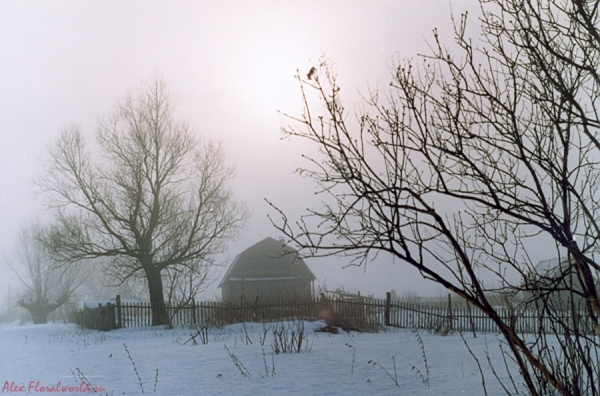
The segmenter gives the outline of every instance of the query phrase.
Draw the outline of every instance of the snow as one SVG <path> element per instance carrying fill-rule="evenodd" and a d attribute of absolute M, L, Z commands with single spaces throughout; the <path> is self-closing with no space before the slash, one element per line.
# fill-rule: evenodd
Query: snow
<path fill-rule="evenodd" d="M 93 385 L 104 388 L 102 395 L 135 395 L 154 392 L 163 395 L 229 394 L 244 395 L 345 395 L 368 394 L 388 395 L 483 394 L 482 382 L 478 366 L 458 334 L 443 336 L 402 329 L 390 329 L 376 334 L 356 332 L 333 334 L 314 331 L 324 326 L 323 322 L 304 323 L 307 332 L 308 348 L 299 353 L 274 354 L 271 344 L 274 336 L 270 330 L 263 346 L 260 341 L 264 333 L 263 324 L 234 325 L 208 330 L 208 344 L 187 342 L 198 331 L 193 329 L 131 328 L 105 332 L 82 330 L 71 324 L 20 325 L 16 323 L 0 325 L 0 384 L 3 388 L 2 394 L 12 395 L 46 393 L 59 393 L 41 387 L 80 385 L 83 377 Z M 477 338 L 464 334 L 466 341 L 481 363 L 488 394 L 505 394 L 489 367 L 488 357 L 503 380 L 509 383 L 497 337 L 493 334 L 478 334 Z M 60 394 L 82 394 L 77 389 Z M 249 378 L 242 375 L 242 371 L 247 371 Z M 425 351 L 424 359 L 420 339 Z M 38 391 L 34 387 L 39 380 Z M 275 324 L 266 324 L 266 329 Z"/>

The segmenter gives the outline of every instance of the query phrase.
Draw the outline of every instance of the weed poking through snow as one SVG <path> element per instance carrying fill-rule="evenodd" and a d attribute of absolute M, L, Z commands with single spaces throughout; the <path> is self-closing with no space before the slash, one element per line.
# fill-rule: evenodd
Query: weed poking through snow
<path fill-rule="evenodd" d="M 390 372 L 383 366 L 375 361 L 371 360 L 369 360 L 367 364 L 371 365 L 374 367 L 378 367 L 383 370 L 388 377 L 390 377 L 397 387 L 399 387 L 399 385 L 397 375 L 396 365 L 394 356 L 392 356 L 394 375 L 392 376 Z"/>
<path fill-rule="evenodd" d="M 353 351 L 352 364 L 351 371 L 351 375 L 353 375 L 354 369 L 355 357 L 356 353 L 356 349 L 351 344 L 347 343 L 346 342 L 346 347 L 351 348 Z"/>
<path fill-rule="evenodd" d="M 144 391 L 143 383 L 136 366 L 134 361 L 125 343 L 123 343 L 124 347 L 129 359 L 132 364 L 133 368 L 138 380 L 141 390 L 142 393 L 146 393 Z M 153 392 L 156 392 L 156 390 L 158 379 L 158 367 L 156 370 L 155 377 L 154 388 Z"/>
<path fill-rule="evenodd" d="M 423 382 L 429 389 L 429 368 L 424 345 L 423 341 L 417 329 L 415 328 L 411 330 L 416 337 L 420 348 L 422 352 L 422 355 L 425 367 L 426 374 L 424 375 L 416 366 L 412 366 L 412 370 L 416 372 L 419 376 Z"/>
<path fill-rule="evenodd" d="M 203 346 L 204 345 L 208 344 L 209 340 L 208 333 L 208 326 L 204 326 L 196 330 L 196 335 L 192 332 L 190 332 L 190 338 L 182 344 L 185 345 L 191 341 L 193 346 L 194 345 L 198 345 L 198 343 L 197 338 Z"/>
<path fill-rule="evenodd" d="M 73 370 L 70 370 L 72 374 L 76 384 L 77 384 L 81 381 L 86 388 L 86 391 L 89 392 L 95 393 L 99 393 L 98 389 L 102 389 L 103 392 L 105 390 L 104 389 L 100 387 L 92 386 L 91 382 L 90 382 L 82 371 L 78 368 L 76 368 L 77 374 L 77 376 Z M 112 396 L 114 391 L 111 391 L 110 395 L 107 393 L 103 394 L 106 396 Z M 61 392 L 65 392 L 64 390 L 60 389 L 58 390 Z M 79 377 L 79 381 L 78 380 Z"/>
<path fill-rule="evenodd" d="M 251 379 L 252 377 L 250 373 L 236 355 L 232 353 L 229 349 L 225 343 L 224 345 L 226 350 L 231 358 L 243 377 Z"/>
<path fill-rule="evenodd" d="M 267 363 L 266 354 L 264 348 L 264 344 L 261 344 L 261 348 L 263 357 L 264 368 L 265 372 L 264 376 L 260 375 L 264 378 L 269 376 L 274 377 L 276 373 L 275 369 L 274 356 L 275 355 L 271 355 L 272 359 L 272 363 L 271 368 L 270 370 Z"/>

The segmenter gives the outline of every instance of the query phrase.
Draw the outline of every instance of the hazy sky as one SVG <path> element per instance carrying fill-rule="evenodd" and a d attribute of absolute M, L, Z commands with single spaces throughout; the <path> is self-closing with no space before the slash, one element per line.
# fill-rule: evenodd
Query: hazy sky
<path fill-rule="evenodd" d="M 350 108 L 367 87 L 385 87 L 390 81 L 389 68 L 396 57 L 413 57 L 426 51 L 432 28 L 438 27 L 442 36 L 451 41 L 450 2 L 446 0 L 416 1 L 171 1 L 18 1 L 0 0 L 0 198 L 0 251 L 11 251 L 18 229 L 43 213 L 32 182 L 40 171 L 46 148 L 67 125 L 78 124 L 92 137 L 99 118 L 111 114 L 117 101 L 129 91 L 135 91 L 142 80 L 160 72 L 177 100 L 176 116 L 188 121 L 198 135 L 222 142 L 230 160 L 237 168 L 237 176 L 232 185 L 237 197 L 251 208 L 253 216 L 241 240 L 231 244 L 230 257 L 268 236 L 279 237 L 266 216 L 273 213 L 263 199 L 267 198 L 285 209 L 292 218 L 315 203 L 312 183 L 297 176 L 292 171 L 303 164 L 301 153 L 314 153 L 315 148 L 300 140 L 281 140 L 280 127 L 288 122 L 276 111 L 299 115 L 301 111 L 299 88 L 293 77 L 298 68 L 303 74 L 324 54 L 336 63 L 346 106 Z M 362 269 L 342 269 L 346 261 L 310 259 L 308 263 L 321 284 L 324 280 L 331 289 L 341 286 L 368 294 L 382 295 L 393 287 L 400 295 L 405 289 L 419 294 L 438 293 L 436 288 L 426 288 L 415 273 L 403 265 L 382 260 L 369 266 L 365 274 Z M 0 301 L 8 292 L 8 282 L 15 282 L 3 262 L 0 266 Z M 477 1 L 455 1 L 451 4 L 456 15 L 466 9 L 477 10 Z"/>

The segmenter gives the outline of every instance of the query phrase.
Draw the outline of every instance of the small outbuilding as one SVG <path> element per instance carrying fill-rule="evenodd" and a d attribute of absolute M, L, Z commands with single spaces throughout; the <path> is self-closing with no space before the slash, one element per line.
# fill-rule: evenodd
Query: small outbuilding
<path fill-rule="evenodd" d="M 568 311 L 574 308 L 580 310 L 584 309 L 585 300 L 581 297 L 584 289 L 578 275 L 573 261 L 563 257 L 540 261 L 529 275 L 526 283 L 522 285 L 523 289 L 516 294 L 513 300 L 514 305 L 520 306 L 525 308 L 530 307 L 535 307 L 539 304 L 546 305 L 556 310 L 563 311 Z M 595 280 L 598 292 L 600 292 L 598 284 L 598 280 Z"/>
<path fill-rule="evenodd" d="M 222 290 L 222 301 L 231 302 L 282 299 L 310 298 L 313 294 L 313 283 L 316 278 L 305 262 L 296 250 L 286 245 L 283 239 L 278 240 L 268 237 L 240 253 L 234 260 L 219 285 Z"/>

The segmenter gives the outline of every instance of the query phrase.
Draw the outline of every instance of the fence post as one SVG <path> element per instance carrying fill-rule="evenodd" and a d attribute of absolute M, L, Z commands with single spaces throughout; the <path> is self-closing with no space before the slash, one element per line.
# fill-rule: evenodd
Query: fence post
<path fill-rule="evenodd" d="M 196 304 L 195 297 L 192 297 L 192 305 L 191 310 L 192 308 L 192 324 L 197 324 L 196 311 Z"/>
<path fill-rule="evenodd" d="M 448 319 L 448 327 L 449 331 L 452 331 L 453 329 L 453 316 L 451 299 L 451 295 L 449 292 L 448 297 L 448 315 L 447 313 Z"/>
<path fill-rule="evenodd" d="M 117 295 L 116 298 L 116 320 L 117 322 L 115 327 L 117 328 L 121 328 L 122 326 L 122 318 L 121 303 L 121 299 L 120 295 Z"/>
<path fill-rule="evenodd" d="M 472 314 L 471 311 L 471 309 L 469 301 L 467 299 L 467 306 L 468 314 L 472 332 L 474 338 L 476 338 L 476 332 Z"/>
<path fill-rule="evenodd" d="M 384 322 L 385 326 L 390 326 L 390 320 L 391 300 L 391 294 L 390 292 L 386 292 L 386 298 L 384 314 Z"/>

